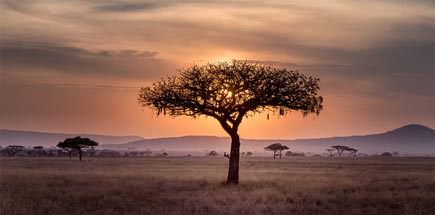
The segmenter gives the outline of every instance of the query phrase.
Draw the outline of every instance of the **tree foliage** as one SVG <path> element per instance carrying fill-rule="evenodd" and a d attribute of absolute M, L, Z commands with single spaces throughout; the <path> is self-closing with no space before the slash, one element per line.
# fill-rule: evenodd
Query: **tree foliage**
<path fill-rule="evenodd" d="M 169 77 L 161 80 L 148 87 L 141 88 L 139 98 L 140 104 L 154 108 L 158 114 L 167 114 L 171 116 L 178 116 L 182 115 L 196 117 L 204 115 L 216 118 L 228 126 L 223 126 L 226 131 L 230 130 L 230 125 L 238 125 L 244 116 L 261 112 L 265 110 L 277 111 L 282 115 L 293 110 L 301 111 L 303 114 L 314 113 L 318 114 L 322 108 L 322 97 L 318 95 L 319 87 L 319 79 L 306 76 L 298 72 L 250 62 L 233 60 L 231 63 L 225 62 L 200 66 L 196 65 L 180 71 L 179 75 Z"/>
<path fill-rule="evenodd" d="M 10 145 L 6 147 L 6 151 L 9 156 L 14 156 L 18 154 L 18 152 L 22 151 L 26 148 L 24 146 L 20 145 Z"/>
<path fill-rule="evenodd" d="M 288 150 L 290 148 L 288 147 L 287 146 L 280 143 L 275 143 L 273 144 L 272 144 L 264 148 L 265 150 L 269 151 L 273 151 L 274 153 L 273 157 L 275 160 L 275 158 L 278 154 L 281 159 L 282 155 L 282 151 L 284 150 Z"/>
<path fill-rule="evenodd" d="M 98 144 L 97 142 L 88 138 L 85 138 L 79 136 L 72 138 L 68 138 L 63 141 L 59 142 L 57 145 L 57 147 L 61 148 L 67 151 L 70 155 L 70 157 L 73 150 L 77 150 L 79 153 L 79 159 L 82 160 L 82 149 L 85 148 L 97 146 Z"/>
<path fill-rule="evenodd" d="M 265 146 L 265 150 L 272 151 L 284 150 L 288 150 L 290 148 L 288 147 L 287 146 L 280 143 L 275 143 L 270 145 L 266 147 Z"/>
<path fill-rule="evenodd" d="M 240 150 L 240 139 L 238 135 L 238 129 L 244 117 L 252 116 L 265 111 L 278 112 L 281 116 L 291 111 L 299 111 L 306 115 L 310 113 L 318 114 L 322 109 L 322 98 L 319 94 L 319 79 L 305 75 L 299 72 L 251 62 L 234 60 L 230 62 L 221 62 L 213 64 L 196 65 L 180 70 L 179 74 L 162 79 L 151 86 L 140 88 L 138 102 L 144 107 L 150 107 L 156 111 L 158 115 L 162 114 L 172 116 L 188 116 L 193 117 L 206 116 L 216 118 L 223 128 L 231 137 L 231 152 L 226 157 L 230 158 L 229 164 L 228 183 L 238 183 L 238 173 Z"/>
<path fill-rule="evenodd" d="M 326 150 L 330 152 L 333 150 L 336 150 L 338 156 L 341 157 L 343 153 L 343 152 L 347 151 L 350 154 L 354 156 L 356 156 L 356 154 L 358 150 L 348 146 L 340 145 L 334 145 L 336 146 L 331 146 L 332 149 Z"/>

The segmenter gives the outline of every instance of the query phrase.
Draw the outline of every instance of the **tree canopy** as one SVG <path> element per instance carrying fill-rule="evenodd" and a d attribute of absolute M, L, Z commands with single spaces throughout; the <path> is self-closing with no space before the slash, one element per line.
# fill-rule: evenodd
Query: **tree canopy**
<path fill-rule="evenodd" d="M 85 138 L 79 136 L 72 138 L 68 138 L 63 141 L 62 141 L 57 144 L 57 147 L 61 148 L 68 151 L 71 157 L 71 154 L 73 150 L 77 150 L 79 153 L 79 159 L 82 160 L 82 148 L 86 148 L 96 146 L 99 144 L 97 142 L 88 138 Z"/>
<path fill-rule="evenodd" d="M 347 151 L 352 155 L 356 156 L 356 153 L 358 150 L 348 146 L 340 145 L 335 145 L 330 147 L 333 148 L 330 150 L 336 150 L 337 152 L 337 154 L 340 158 L 345 150 L 346 151 Z"/>
<path fill-rule="evenodd" d="M 212 64 L 208 64 L 201 66 L 195 65 L 180 71 L 179 75 L 169 77 L 161 80 L 148 87 L 141 88 L 139 98 L 140 104 L 154 108 L 158 114 L 167 114 L 171 116 L 178 116 L 182 115 L 196 117 L 204 115 L 218 119 L 227 131 L 231 131 L 231 126 L 238 126 L 245 115 L 263 112 L 265 110 L 277 111 L 281 115 L 293 110 L 300 111 L 304 114 L 313 113 L 318 114 L 322 108 L 322 97 L 318 95 L 319 87 L 317 78 L 306 76 L 299 72 L 251 62 L 235 60 L 229 63 L 223 62 Z"/>
<path fill-rule="evenodd" d="M 280 143 L 275 143 L 273 144 L 272 144 L 264 148 L 265 150 L 269 151 L 273 151 L 274 153 L 273 157 L 275 160 L 275 158 L 278 154 L 281 159 L 282 155 L 282 151 L 284 150 L 288 150 L 290 148 L 288 147 L 287 146 Z"/>
<path fill-rule="evenodd" d="M 289 148 L 287 146 L 280 143 L 275 143 L 270 145 L 266 147 L 265 146 L 265 150 L 272 151 L 284 150 L 288 150 Z"/>
<path fill-rule="evenodd" d="M 156 111 L 158 115 L 162 114 L 172 116 L 190 116 L 195 118 L 201 116 L 208 116 L 217 119 L 223 128 L 231 137 L 231 148 L 228 179 L 227 183 L 238 183 L 238 170 L 240 143 L 240 139 L 238 135 L 238 129 L 244 117 L 251 116 L 268 110 L 284 115 L 290 111 L 299 111 L 306 115 L 310 113 L 319 114 L 322 109 L 322 98 L 319 94 L 319 79 L 294 71 L 248 61 L 234 60 L 230 62 L 209 63 L 204 65 L 196 65 L 180 70 L 178 74 L 164 78 L 150 86 L 140 88 L 138 102 L 144 107 L 150 107 Z"/>

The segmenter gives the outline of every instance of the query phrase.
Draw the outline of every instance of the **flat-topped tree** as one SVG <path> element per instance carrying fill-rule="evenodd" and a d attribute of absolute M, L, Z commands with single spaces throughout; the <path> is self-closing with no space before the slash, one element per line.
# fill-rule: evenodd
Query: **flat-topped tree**
<path fill-rule="evenodd" d="M 25 147 L 21 145 L 10 145 L 6 147 L 6 150 L 9 156 L 14 156 L 18 154 L 18 152 L 26 150 L 25 149 Z"/>
<path fill-rule="evenodd" d="M 98 144 L 97 142 L 92 140 L 88 138 L 83 138 L 79 136 L 72 138 L 68 138 L 63 141 L 59 142 L 56 146 L 65 150 L 69 153 L 69 157 L 71 158 L 71 155 L 73 150 L 77 150 L 79 154 L 79 159 L 81 162 L 82 158 L 82 149 L 85 148 L 97 146 Z"/>
<path fill-rule="evenodd" d="M 234 61 L 202 65 L 196 65 L 180 70 L 178 75 L 172 76 L 154 83 L 151 87 L 143 87 L 139 94 L 139 103 L 143 106 L 149 106 L 156 110 L 158 115 L 162 113 L 172 116 L 190 116 L 196 118 L 200 116 L 208 116 L 216 119 L 231 138 L 231 146 L 229 158 L 229 166 L 227 184 L 237 184 L 239 180 L 240 139 L 238 133 L 238 129 L 244 117 L 260 113 L 264 111 L 277 111 L 281 116 L 292 110 L 300 111 L 305 115 L 312 113 L 319 114 L 322 108 L 322 97 L 318 95 L 319 87 L 319 79 L 312 77 L 306 76 L 298 72 L 266 65 L 244 61 Z"/>
<path fill-rule="evenodd" d="M 334 145 L 336 146 L 331 146 L 332 150 L 336 150 L 337 151 L 337 155 L 340 157 L 341 157 L 344 151 L 348 151 L 350 154 L 351 155 L 356 156 L 356 154 L 358 150 L 350 147 L 349 146 L 339 145 Z"/>
<path fill-rule="evenodd" d="M 273 156 L 274 160 L 279 154 L 279 158 L 282 158 L 282 151 L 284 150 L 288 150 L 289 148 L 287 146 L 280 143 L 275 143 L 273 144 L 272 144 L 264 148 L 265 150 L 269 151 L 273 151 Z"/>
<path fill-rule="evenodd" d="M 335 146 L 331 146 L 331 148 L 336 150 L 338 156 L 341 157 L 343 153 L 346 149 L 346 146 L 338 145 L 333 145 Z"/>

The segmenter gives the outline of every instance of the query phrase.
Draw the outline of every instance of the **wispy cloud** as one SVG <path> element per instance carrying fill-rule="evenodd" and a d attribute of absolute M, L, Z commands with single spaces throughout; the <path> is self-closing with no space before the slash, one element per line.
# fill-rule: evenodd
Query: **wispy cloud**
<path fill-rule="evenodd" d="M 149 51 L 127 50 L 118 50 L 114 51 L 106 50 L 94 50 L 92 51 L 76 47 L 60 45 L 53 43 L 41 42 L 7 41 L 3 41 L 0 50 L 2 54 L 2 65 L 5 75 L 19 71 L 35 71 L 48 71 L 60 73 L 66 73 L 70 75 L 83 76 L 83 75 L 96 78 L 106 77 L 151 80 L 157 78 L 161 75 L 172 71 L 176 68 L 170 62 L 156 58 L 158 52 Z"/>
<path fill-rule="evenodd" d="M 97 11 L 114 12 L 125 12 L 140 11 L 151 10 L 162 6 L 163 5 L 153 2 L 149 2 L 131 3 L 133 2 L 128 3 L 128 2 L 121 3 L 117 2 L 119 3 L 110 3 L 102 5 L 96 6 Z"/>

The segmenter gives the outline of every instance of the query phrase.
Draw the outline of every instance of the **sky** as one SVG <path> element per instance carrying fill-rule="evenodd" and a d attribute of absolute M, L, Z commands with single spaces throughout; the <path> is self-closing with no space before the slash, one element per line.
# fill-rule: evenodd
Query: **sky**
<path fill-rule="evenodd" d="M 0 5 L 0 54 L 0 128 L 75 133 L 93 133 L 150 137 L 194 135 L 226 135 L 217 122 L 210 118 L 191 119 L 186 117 L 158 117 L 151 110 L 138 106 L 137 99 L 139 89 L 191 65 L 234 59 L 247 59 L 299 71 L 320 78 L 320 93 L 324 98 L 324 110 L 317 116 L 304 117 L 296 111 L 285 117 L 272 116 L 268 121 L 265 113 L 244 120 L 240 128 L 240 135 L 245 138 L 283 138 L 324 137 L 384 132 L 409 123 L 418 123 L 435 128 L 435 1 L 369 0 L 365 1 L 331 0 L 284 1 L 280 0 L 198 1 L 163 0 L 153 1 L 127 0 L 123 1 L 77 0 L 1 0 Z"/>

